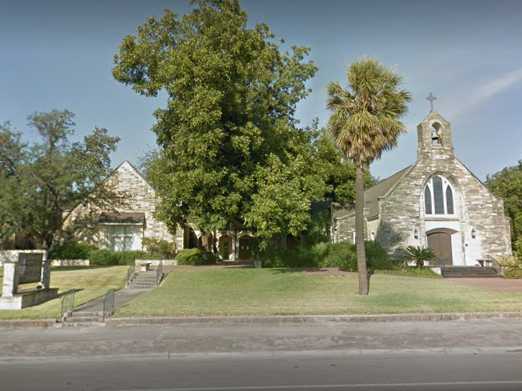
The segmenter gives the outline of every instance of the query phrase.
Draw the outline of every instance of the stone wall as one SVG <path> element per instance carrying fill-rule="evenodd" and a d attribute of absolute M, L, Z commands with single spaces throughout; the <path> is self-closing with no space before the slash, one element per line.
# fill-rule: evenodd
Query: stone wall
<path fill-rule="evenodd" d="M 146 225 L 145 223 L 144 237 L 149 238 L 153 238 L 170 241 L 174 239 L 164 223 L 156 219 L 154 215 L 156 207 L 158 201 L 154 190 L 136 170 L 131 164 L 125 161 L 119 167 L 109 179 L 109 183 L 114 184 L 116 190 L 126 194 L 125 203 L 124 207 L 117 208 L 119 212 L 141 212 L 145 213 Z"/>
<path fill-rule="evenodd" d="M 454 265 L 474 265 L 477 260 L 495 259 L 500 256 L 511 255 L 510 230 L 509 219 L 504 215 L 503 201 L 493 195 L 479 179 L 475 177 L 467 167 L 455 157 L 453 146 L 451 125 L 440 114 L 432 112 L 418 125 L 418 135 L 417 162 L 384 194 L 378 198 L 379 219 L 367 223 L 367 230 L 375 234 L 375 239 L 392 254 L 409 245 L 428 247 L 426 232 L 432 229 L 448 228 L 452 230 L 451 241 Z M 454 190 L 455 213 L 451 215 L 424 215 L 424 188 L 429 179 L 435 175 L 443 176 L 449 181 Z M 333 234 L 334 241 L 350 240 L 355 226 L 353 210 L 339 209 L 333 211 Z"/>
<path fill-rule="evenodd" d="M 401 247 L 412 244 L 426 246 L 426 222 L 423 218 L 423 192 L 425 184 L 432 175 L 439 174 L 447 178 L 453 185 L 457 193 L 457 216 L 453 219 L 441 219 L 441 226 L 443 221 L 452 221 L 460 226 L 460 231 L 463 235 L 461 244 L 464 257 L 470 254 L 471 239 L 471 231 L 475 229 L 477 237 L 473 240 L 480 240 L 481 254 L 482 259 L 495 258 L 512 253 L 508 228 L 509 224 L 504 214 L 502 200 L 497 198 L 460 162 L 456 158 L 452 157 L 447 159 L 421 159 L 398 184 L 388 197 L 381 200 L 381 221 L 377 236 L 377 240 L 392 252 Z M 417 228 L 419 238 L 415 240 L 414 233 Z"/>
<path fill-rule="evenodd" d="M 171 234 L 165 224 L 157 219 L 154 215 L 158 201 L 154 190 L 134 167 L 129 162 L 125 161 L 112 174 L 105 183 L 106 186 L 110 186 L 113 191 L 118 192 L 124 200 L 122 204 L 115 208 L 117 212 L 143 213 L 145 216 L 145 222 L 143 228 L 143 237 L 169 241 L 174 241 L 174 235 Z M 100 247 L 106 247 L 108 243 L 105 230 L 100 226 L 99 230 L 95 232 L 77 232 L 77 238 L 94 244 Z M 66 224 L 70 224 L 74 220 L 88 214 L 93 212 L 97 215 L 101 214 L 106 211 L 80 206 L 74 210 Z"/>

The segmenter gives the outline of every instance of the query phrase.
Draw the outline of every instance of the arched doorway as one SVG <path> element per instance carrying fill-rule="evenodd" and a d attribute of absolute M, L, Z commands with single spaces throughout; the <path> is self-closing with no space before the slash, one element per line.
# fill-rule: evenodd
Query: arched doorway
<path fill-rule="evenodd" d="M 198 248 L 202 246 L 201 240 L 200 239 L 192 228 L 188 226 L 187 225 L 184 229 L 184 246 L 183 248 L 187 249 L 194 248 Z"/>
<path fill-rule="evenodd" d="M 219 237 L 218 245 L 219 249 L 219 253 L 222 260 L 229 260 L 231 255 L 233 251 L 233 247 L 232 244 L 233 238 L 226 234 Z"/>
<path fill-rule="evenodd" d="M 453 265 L 453 257 L 452 242 L 451 235 L 457 231 L 445 228 L 443 229 L 435 229 L 427 232 L 427 236 L 428 246 L 432 250 L 436 257 L 439 264 L 444 265 Z"/>
<path fill-rule="evenodd" d="M 239 260 L 245 261 L 246 260 L 251 260 L 254 258 L 254 254 L 256 242 L 254 238 L 246 235 L 239 238 L 239 251 L 238 256 Z"/>

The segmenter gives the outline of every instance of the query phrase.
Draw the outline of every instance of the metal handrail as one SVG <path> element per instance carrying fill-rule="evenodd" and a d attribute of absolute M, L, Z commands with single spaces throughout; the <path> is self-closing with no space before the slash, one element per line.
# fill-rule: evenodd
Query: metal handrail
<path fill-rule="evenodd" d="M 73 312 L 75 305 L 75 291 L 73 290 L 71 291 L 66 293 L 62 296 L 60 312 L 59 319 L 57 319 L 61 322 L 65 321 L 66 318 Z"/>
<path fill-rule="evenodd" d="M 103 301 L 103 321 L 104 321 L 108 318 L 109 318 L 113 315 L 115 307 L 115 292 L 113 289 L 109 289 L 104 296 Z"/>
<path fill-rule="evenodd" d="M 129 287 L 135 275 L 135 265 L 129 265 L 128 270 L 127 268 L 126 286 Z"/>
<path fill-rule="evenodd" d="M 156 270 L 156 286 L 159 286 L 163 277 L 163 260 L 161 260 L 158 265 L 157 269 Z"/>

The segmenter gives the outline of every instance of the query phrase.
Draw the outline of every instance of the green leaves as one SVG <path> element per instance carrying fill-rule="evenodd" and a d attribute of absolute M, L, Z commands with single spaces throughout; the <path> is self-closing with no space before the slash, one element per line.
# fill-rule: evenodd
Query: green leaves
<path fill-rule="evenodd" d="M 152 181 L 161 199 L 159 216 L 173 228 L 176 224 L 190 222 L 207 232 L 224 229 L 239 230 L 244 227 L 246 216 L 250 216 L 253 208 L 266 209 L 254 200 L 255 195 L 271 193 L 264 186 L 273 186 L 268 179 L 270 169 L 275 167 L 275 158 L 284 166 L 280 169 L 292 170 L 285 165 L 298 158 L 301 151 L 309 147 L 307 138 L 301 136 L 294 117 L 295 105 L 309 93 L 305 83 L 316 73 L 316 66 L 306 60 L 308 49 L 296 47 L 289 52 L 282 52 L 268 26 L 261 24 L 249 29 L 246 14 L 235 0 L 212 1 L 202 0 L 193 2 L 195 10 L 179 18 L 168 10 L 160 19 L 149 18 L 135 34 L 124 39 L 115 58 L 114 77 L 122 83 L 132 86 L 137 93 L 154 96 L 163 90 L 168 96 L 168 106 L 156 111 L 154 128 L 161 151 L 156 163 L 151 166 Z M 255 224 L 266 225 L 266 221 L 257 220 Z M 304 224 L 292 223 L 293 228 Z M 289 227 L 278 227 L 285 231 Z M 250 228 L 256 231 L 257 225 Z"/>
<path fill-rule="evenodd" d="M 329 129 L 336 141 L 337 145 L 343 153 L 355 163 L 361 167 L 369 165 L 372 161 L 379 158 L 383 151 L 387 150 L 396 145 L 399 135 L 405 131 L 405 127 L 399 119 L 406 111 L 410 96 L 408 92 L 398 89 L 401 81 L 399 76 L 388 70 L 384 66 L 372 59 L 364 59 L 352 64 L 348 70 L 347 77 L 349 84 L 349 88 L 345 90 L 337 83 L 331 83 L 328 88 L 329 97 L 327 106 L 332 112 L 329 123 Z"/>
<path fill-rule="evenodd" d="M 405 258 L 408 262 L 410 260 L 416 262 L 416 266 L 420 268 L 424 267 L 424 261 L 428 261 L 436 259 L 436 257 L 431 248 L 427 248 L 419 246 L 408 246 L 405 250 Z"/>
<path fill-rule="evenodd" d="M 109 205 L 118 197 L 105 187 L 98 185 L 106 178 L 110 171 L 110 154 L 115 148 L 118 138 L 111 137 L 105 129 L 96 129 L 84 138 L 84 142 L 71 143 L 69 138 L 74 132 L 73 114 L 68 111 L 59 111 L 55 110 L 48 113 L 35 113 L 29 117 L 31 127 L 36 128 L 42 140 L 27 145 L 21 141 L 20 134 L 12 130 L 6 125 L 0 127 L 0 188 L 0 215 L 2 223 L 0 227 L 0 240 L 6 240 L 16 233 L 21 233 L 35 241 L 37 245 L 50 248 L 63 233 L 63 224 L 68 215 L 77 205 L 88 201 L 95 205 Z"/>
<path fill-rule="evenodd" d="M 487 178 L 486 184 L 492 192 L 504 200 L 504 207 L 506 214 L 510 217 L 512 226 L 512 242 L 513 248 L 522 259 L 522 160 L 515 166 L 511 167 L 507 167 Z"/>
<path fill-rule="evenodd" d="M 263 239 L 262 244 L 266 246 L 271 238 L 277 235 L 288 235 L 297 236 L 306 229 L 311 221 L 310 207 L 313 201 L 321 199 L 325 192 L 324 182 L 311 166 L 311 161 L 307 161 L 304 155 L 299 155 L 295 157 L 289 157 L 288 162 L 284 162 L 274 155 L 270 155 L 267 166 L 258 168 L 257 174 L 258 192 L 252 196 L 252 206 L 245 218 L 246 225 L 256 231 L 259 238 Z"/>

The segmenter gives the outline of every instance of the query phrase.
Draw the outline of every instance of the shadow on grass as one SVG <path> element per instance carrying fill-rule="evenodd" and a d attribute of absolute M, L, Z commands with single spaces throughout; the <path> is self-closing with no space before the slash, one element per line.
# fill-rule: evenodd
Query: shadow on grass
<path fill-rule="evenodd" d="M 76 289 L 70 289 L 66 291 L 62 292 L 61 291 L 58 295 L 58 298 L 65 296 L 65 295 L 73 293 L 77 293 L 84 290 L 83 288 L 79 289 L 78 288 Z"/>
<path fill-rule="evenodd" d="M 51 267 L 51 271 L 68 271 L 87 270 L 98 269 L 115 267 L 122 266 L 129 266 L 127 265 L 92 265 L 90 266 L 59 266 Z"/>
<path fill-rule="evenodd" d="M 290 273 L 297 273 L 299 272 L 315 274 L 344 274 L 342 275 L 354 273 L 349 271 L 344 271 L 338 268 L 331 268 L 309 267 L 290 267 L 286 268 L 263 268 L 266 269 L 272 270 L 270 271 L 275 274 Z"/>

